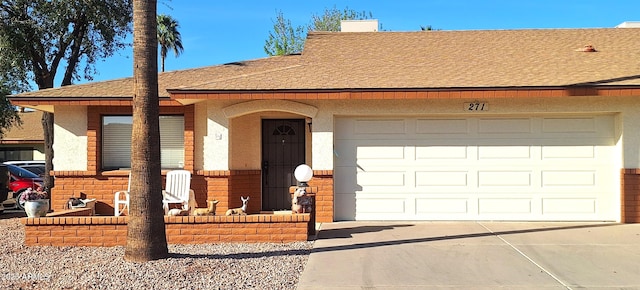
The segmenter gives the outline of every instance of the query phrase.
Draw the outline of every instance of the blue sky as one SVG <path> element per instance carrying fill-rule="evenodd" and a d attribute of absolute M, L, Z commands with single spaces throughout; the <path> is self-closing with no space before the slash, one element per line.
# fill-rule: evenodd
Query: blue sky
<path fill-rule="evenodd" d="M 276 16 L 276 11 L 280 11 L 295 25 L 307 25 L 313 14 L 320 14 L 327 8 L 335 7 L 341 10 L 346 7 L 353 10 L 370 12 L 382 25 L 383 30 L 396 31 L 417 31 L 422 26 L 430 25 L 436 29 L 449 30 L 519 29 L 538 28 L 580 28 L 613 27 L 625 21 L 640 21 L 640 0 L 502 0 L 469 1 L 457 0 L 398 0 L 394 1 L 376 0 L 329 1 L 315 0 L 303 1 L 283 0 L 275 1 L 253 0 L 220 1 L 202 0 L 159 0 L 158 13 L 169 14 L 179 22 L 185 52 L 177 58 L 170 53 L 165 63 L 167 71 L 193 68 L 266 57 L 263 47 Z M 99 74 L 94 76 L 94 81 L 107 80 L 132 76 L 132 48 L 118 52 L 114 57 L 97 62 Z"/>

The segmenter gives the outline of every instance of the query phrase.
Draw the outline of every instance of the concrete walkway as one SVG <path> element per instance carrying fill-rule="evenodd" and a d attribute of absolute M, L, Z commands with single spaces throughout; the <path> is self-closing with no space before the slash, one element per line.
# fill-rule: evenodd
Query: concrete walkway
<path fill-rule="evenodd" d="M 542 289 L 640 289 L 640 224 L 590 223 L 554 223 L 532 222 L 525 223 L 493 222 L 337 222 L 322 225 L 306 267 L 298 285 L 298 289 Z"/>

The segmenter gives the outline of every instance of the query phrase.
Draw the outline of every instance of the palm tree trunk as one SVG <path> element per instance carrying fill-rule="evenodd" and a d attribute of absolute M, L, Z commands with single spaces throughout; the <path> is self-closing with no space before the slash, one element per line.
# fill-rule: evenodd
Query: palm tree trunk
<path fill-rule="evenodd" d="M 134 20 L 134 85 L 133 108 L 133 123 L 131 157 L 131 185 L 127 239 L 124 258 L 129 261 L 142 262 L 164 258 L 168 257 L 168 251 L 164 221 L 164 212 L 162 208 L 162 186 L 160 156 L 159 117 L 157 54 L 156 16 L 157 0 L 133 0 Z"/>

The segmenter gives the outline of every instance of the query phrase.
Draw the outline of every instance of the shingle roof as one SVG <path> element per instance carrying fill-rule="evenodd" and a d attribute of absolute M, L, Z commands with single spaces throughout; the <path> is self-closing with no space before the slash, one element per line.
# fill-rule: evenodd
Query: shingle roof
<path fill-rule="evenodd" d="M 628 28 L 603 28 L 599 29 L 556 29 L 406 32 L 368 32 L 360 33 L 318 32 L 309 34 L 302 55 L 271 57 L 229 64 L 163 73 L 159 75 L 160 96 L 168 96 L 167 89 L 171 91 L 246 91 L 297 90 L 435 88 L 549 87 L 579 85 L 615 85 L 640 86 L 640 29 Z M 132 78 L 64 87 L 21 94 L 19 97 L 126 97 L 132 95 Z M 592 45 L 597 52 L 581 52 L 586 45 Z"/>
<path fill-rule="evenodd" d="M 332 79 L 331 87 L 423 88 L 557 86 L 606 81 L 612 79 L 640 75 L 640 29 L 554 29 L 548 30 L 439 31 L 395 33 L 372 33 L 312 34 L 309 39 L 309 58 L 315 59 L 327 73 L 345 76 Z M 593 45 L 598 52 L 577 52 L 586 45 Z M 640 84 L 640 80 L 636 78 L 615 84 Z"/>
<path fill-rule="evenodd" d="M 1 141 L 13 141 L 20 142 L 18 141 L 27 142 L 44 142 L 44 137 L 42 123 L 41 124 L 42 112 L 40 111 L 32 111 L 28 112 L 20 112 L 19 115 L 23 125 L 18 126 L 14 126 L 7 131 Z"/>
<path fill-rule="evenodd" d="M 282 56 L 258 59 L 206 67 L 159 73 L 158 77 L 159 93 L 159 97 L 168 97 L 167 89 L 173 88 L 177 89 L 187 86 L 192 86 L 207 82 L 213 79 L 223 79 L 231 77 L 240 77 L 258 72 L 261 72 L 289 66 L 298 62 L 299 55 L 292 56 Z M 133 94 L 133 77 L 125 78 L 106 81 L 89 83 L 34 91 L 12 96 L 12 98 L 17 97 L 44 97 L 73 98 L 81 97 L 85 98 L 89 97 L 100 98 L 130 98 Z"/>

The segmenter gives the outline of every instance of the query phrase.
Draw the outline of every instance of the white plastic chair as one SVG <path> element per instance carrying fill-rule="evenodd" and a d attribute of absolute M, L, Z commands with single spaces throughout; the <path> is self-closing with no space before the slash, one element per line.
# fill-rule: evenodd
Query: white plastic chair
<path fill-rule="evenodd" d="M 129 173 L 129 177 L 127 190 L 125 191 L 119 191 L 115 192 L 114 205 L 114 216 L 119 216 L 125 211 L 123 210 L 128 210 L 129 202 L 130 199 L 129 194 L 131 186 L 131 173 Z M 125 199 L 121 199 L 121 195 L 123 195 Z M 122 206 L 122 209 L 119 208 Z"/>
<path fill-rule="evenodd" d="M 163 209 L 167 215 L 169 208 L 169 204 L 180 204 L 183 210 L 189 210 L 189 205 L 190 197 L 194 195 L 193 190 L 190 189 L 191 173 L 186 170 L 174 170 L 168 172 L 166 178 L 166 185 L 163 191 Z"/>

